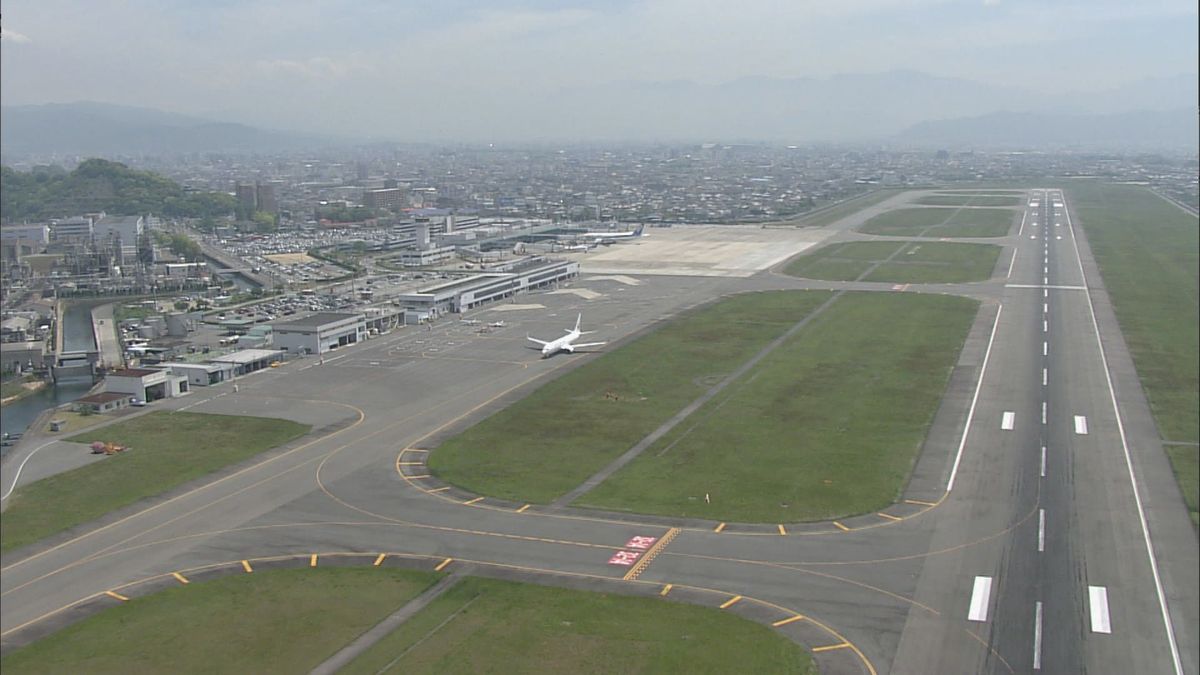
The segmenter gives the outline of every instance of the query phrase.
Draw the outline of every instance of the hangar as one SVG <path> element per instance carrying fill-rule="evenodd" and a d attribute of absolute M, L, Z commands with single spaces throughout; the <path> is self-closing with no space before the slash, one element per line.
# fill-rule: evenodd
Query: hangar
<path fill-rule="evenodd" d="M 333 349 L 362 341 L 367 333 L 365 315 L 358 313 L 320 312 L 307 317 L 286 322 L 271 324 L 273 335 L 273 343 L 276 348 L 293 354 L 300 353 L 322 354 Z"/>

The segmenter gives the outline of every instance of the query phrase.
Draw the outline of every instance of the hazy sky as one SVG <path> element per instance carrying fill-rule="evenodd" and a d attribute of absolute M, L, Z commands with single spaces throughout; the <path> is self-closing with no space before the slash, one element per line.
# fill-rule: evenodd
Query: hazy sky
<path fill-rule="evenodd" d="M 1026 84 L 1037 88 L 1104 89 L 1136 79 L 1195 72 L 1198 55 L 1196 0 L 835 0 L 617 0 L 611 1 L 319 0 L 1 0 L 3 38 L 0 42 L 0 92 L 4 105 L 93 100 L 212 115 L 279 127 L 344 132 L 385 124 L 392 118 L 437 125 L 433 117 L 485 100 L 488 115 L 569 89 L 614 83 L 680 80 L 714 84 L 746 77 L 813 77 L 906 69 L 1006 85 Z"/>

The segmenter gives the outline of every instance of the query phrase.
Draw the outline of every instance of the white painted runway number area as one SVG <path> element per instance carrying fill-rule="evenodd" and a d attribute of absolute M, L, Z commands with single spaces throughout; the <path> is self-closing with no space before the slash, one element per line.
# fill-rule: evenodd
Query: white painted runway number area
<path fill-rule="evenodd" d="M 1087 418 L 1084 416 L 1076 415 L 1074 418 L 1075 433 L 1079 435 L 1087 435 L 1088 431 Z"/>
<path fill-rule="evenodd" d="M 1111 627 L 1106 587 L 1100 586 L 1089 586 L 1089 600 L 1092 632 L 1107 634 L 1111 634 Z"/>
<path fill-rule="evenodd" d="M 985 576 L 976 576 L 969 609 L 968 620 L 980 622 L 986 622 L 988 613 L 992 583 L 992 578 Z"/>

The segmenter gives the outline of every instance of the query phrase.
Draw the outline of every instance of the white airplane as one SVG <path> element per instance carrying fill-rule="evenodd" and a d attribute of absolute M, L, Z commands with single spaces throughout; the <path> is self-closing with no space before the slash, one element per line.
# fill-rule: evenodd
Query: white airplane
<path fill-rule="evenodd" d="M 635 238 L 643 236 L 644 225 L 640 225 L 631 232 L 591 232 L 578 235 L 579 237 L 589 241 L 594 241 L 598 243 L 614 243 L 619 240 Z"/>
<path fill-rule="evenodd" d="M 553 341 L 543 341 L 527 335 L 527 339 L 541 346 L 542 358 L 547 358 L 561 351 L 571 353 L 580 348 L 600 346 L 607 342 L 583 343 L 574 343 L 577 339 L 583 335 L 589 334 L 593 331 L 581 331 L 581 321 L 582 315 L 580 314 L 573 329 L 566 330 L 567 334 Z"/>
<path fill-rule="evenodd" d="M 461 319 L 460 322 L 465 325 L 471 325 L 469 326 L 477 325 L 481 322 L 479 320 L 471 319 Z"/>
<path fill-rule="evenodd" d="M 497 322 L 492 322 L 488 324 L 488 328 L 502 328 L 506 326 L 506 321 L 495 321 Z"/>
<path fill-rule="evenodd" d="M 582 251 L 586 252 L 595 246 L 594 242 L 589 244 L 589 243 L 569 245 L 562 246 L 561 249 L 563 251 Z"/>

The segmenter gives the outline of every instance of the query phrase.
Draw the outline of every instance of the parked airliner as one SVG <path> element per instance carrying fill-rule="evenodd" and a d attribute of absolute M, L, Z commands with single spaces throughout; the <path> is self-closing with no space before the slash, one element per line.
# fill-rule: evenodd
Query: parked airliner
<path fill-rule="evenodd" d="M 571 353 L 580 348 L 604 345 L 607 342 L 583 343 L 574 343 L 578 338 L 592 331 L 581 331 L 581 321 L 582 317 L 580 313 L 574 328 L 566 330 L 567 334 L 553 341 L 544 341 L 528 336 L 527 339 L 541 346 L 542 358 L 547 358 L 561 351 Z"/>

